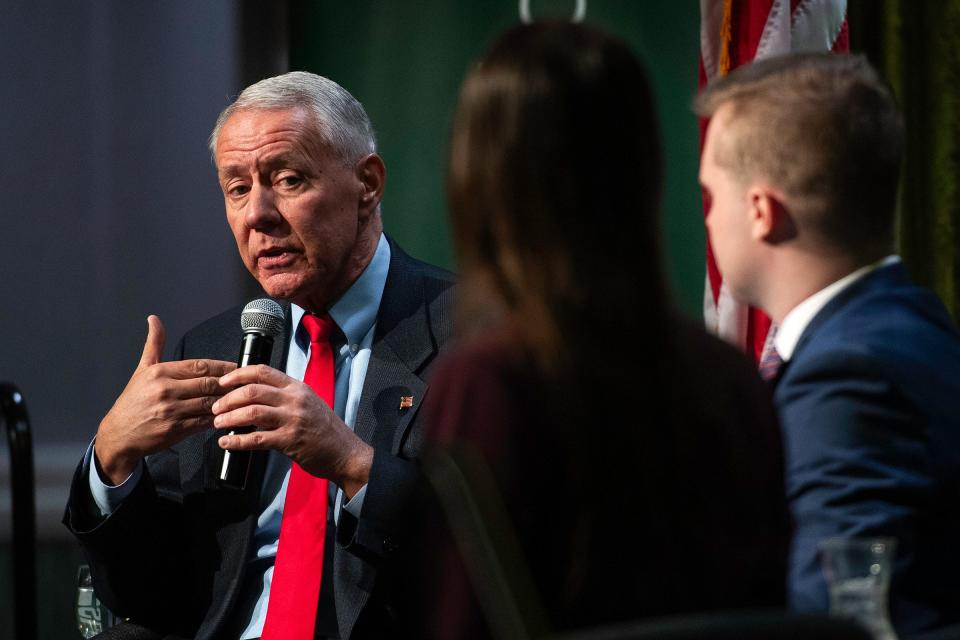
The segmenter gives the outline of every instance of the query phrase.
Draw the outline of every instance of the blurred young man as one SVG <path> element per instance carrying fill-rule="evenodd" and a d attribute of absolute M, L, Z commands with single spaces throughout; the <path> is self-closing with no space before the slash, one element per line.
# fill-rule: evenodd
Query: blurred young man
<path fill-rule="evenodd" d="M 775 398 L 784 432 L 787 492 L 796 526 L 788 586 L 791 605 L 798 610 L 827 610 L 828 596 L 816 546 L 824 537 L 896 536 L 898 543 L 891 595 L 893 624 L 904 634 L 960 622 L 960 558 L 952 551 L 960 532 L 960 338 L 939 299 L 912 284 L 894 249 L 896 195 L 903 144 L 903 123 L 888 89 L 862 57 L 826 55 L 794 55 L 760 62 L 739 69 L 708 88 L 697 100 L 696 111 L 710 118 L 699 177 L 710 201 L 707 224 L 720 271 L 736 297 L 767 312 L 778 327 L 774 342 L 783 364 L 776 377 Z"/>

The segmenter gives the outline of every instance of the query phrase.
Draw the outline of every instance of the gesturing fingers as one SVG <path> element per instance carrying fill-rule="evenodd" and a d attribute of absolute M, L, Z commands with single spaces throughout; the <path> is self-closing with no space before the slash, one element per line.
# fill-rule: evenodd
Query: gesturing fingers
<path fill-rule="evenodd" d="M 216 400 L 229 391 L 219 384 L 219 378 L 210 376 L 182 380 L 168 378 L 156 370 L 151 370 L 143 374 L 145 378 L 139 389 L 138 394 L 142 396 L 144 401 L 153 404 L 177 404 L 187 400 L 200 398 L 205 400 L 207 412 Z"/>
<path fill-rule="evenodd" d="M 162 363 L 157 368 L 160 374 L 173 379 L 184 380 L 207 377 L 219 378 L 236 369 L 236 364 L 225 361 L 206 359 L 193 359 Z"/>
<path fill-rule="evenodd" d="M 219 383 L 222 388 L 234 388 L 213 404 L 212 411 L 218 417 L 213 424 L 219 428 L 229 428 L 241 426 L 254 426 L 262 428 L 277 428 L 284 420 L 275 409 L 284 406 L 290 409 L 298 404 L 295 386 L 289 383 L 296 382 L 284 374 L 265 365 L 255 365 L 238 369 L 220 378 Z"/>
<path fill-rule="evenodd" d="M 233 433 L 219 437 L 218 444 L 221 448 L 233 451 L 268 449 L 279 449 L 278 443 L 278 439 L 275 432 L 267 431 L 252 431 L 254 432 L 243 434 Z"/>
<path fill-rule="evenodd" d="M 222 376 L 220 380 L 220 384 L 225 387 L 234 387 L 256 383 L 276 387 L 285 387 L 292 379 L 285 374 L 273 368 L 266 365 L 253 365 L 236 369 Z"/>
<path fill-rule="evenodd" d="M 252 383 L 243 386 L 227 393 L 213 404 L 212 411 L 216 418 L 214 425 L 219 428 L 229 428 L 241 426 L 255 426 L 263 428 L 274 428 L 281 425 L 284 418 L 278 414 L 277 407 L 294 405 L 295 399 L 286 397 L 282 389 L 268 385 Z"/>

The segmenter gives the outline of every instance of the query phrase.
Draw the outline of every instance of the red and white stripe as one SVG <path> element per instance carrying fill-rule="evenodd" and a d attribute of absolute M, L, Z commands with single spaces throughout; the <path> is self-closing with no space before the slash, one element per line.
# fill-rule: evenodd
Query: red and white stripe
<path fill-rule="evenodd" d="M 847 0 L 700 0 L 701 22 L 700 87 L 704 86 L 707 82 L 751 61 L 793 52 L 833 51 L 849 51 L 848 25 L 846 19 Z M 741 305 L 731 297 L 718 270 L 708 238 L 706 255 L 707 269 L 704 297 L 704 315 L 707 329 L 749 352 L 759 361 L 771 322 L 761 311 Z M 706 121 L 701 121 L 701 145 L 706 127 Z"/>

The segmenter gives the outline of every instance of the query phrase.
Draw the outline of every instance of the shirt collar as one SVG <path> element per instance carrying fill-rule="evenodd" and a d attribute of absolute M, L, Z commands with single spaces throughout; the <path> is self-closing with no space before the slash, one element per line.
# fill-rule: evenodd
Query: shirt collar
<path fill-rule="evenodd" d="M 329 314 L 345 336 L 348 344 L 359 344 L 374 325 L 379 308 L 389 269 L 391 254 L 389 243 L 381 232 L 375 254 L 363 272 L 344 294 L 327 310 Z M 299 326 L 305 310 L 297 305 L 291 303 L 291 321 L 295 331 Z"/>
<path fill-rule="evenodd" d="M 774 340 L 774 345 L 783 362 L 790 360 L 800 338 L 808 325 L 824 306 L 844 290 L 876 269 L 900 262 L 900 257 L 896 255 L 890 255 L 877 262 L 862 267 L 850 273 L 810 296 L 792 309 L 784 318 L 777 330 Z"/>

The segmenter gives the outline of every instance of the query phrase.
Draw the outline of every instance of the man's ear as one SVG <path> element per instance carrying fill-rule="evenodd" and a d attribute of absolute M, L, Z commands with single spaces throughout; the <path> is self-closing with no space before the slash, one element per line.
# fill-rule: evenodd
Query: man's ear
<path fill-rule="evenodd" d="M 748 209 L 750 218 L 751 235 L 754 240 L 774 244 L 788 240 L 796 236 L 796 229 L 789 209 L 782 194 L 777 190 L 764 184 L 757 184 L 747 190 Z"/>
<path fill-rule="evenodd" d="M 358 202 L 361 215 L 369 216 L 376 211 L 382 198 L 385 185 L 386 174 L 384 162 L 378 154 L 374 153 L 366 156 L 359 161 L 354 170 L 360 186 L 359 200 Z"/>

